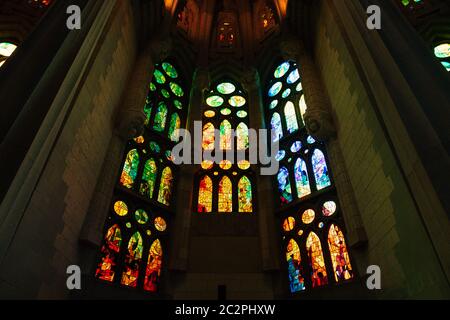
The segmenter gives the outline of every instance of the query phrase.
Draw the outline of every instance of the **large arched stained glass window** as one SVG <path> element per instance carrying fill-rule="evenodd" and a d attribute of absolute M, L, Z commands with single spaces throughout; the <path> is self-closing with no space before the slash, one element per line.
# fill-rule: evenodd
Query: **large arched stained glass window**
<path fill-rule="evenodd" d="M 195 204 L 195 210 L 200 213 L 250 213 L 254 211 L 254 196 L 253 173 L 250 168 L 249 153 L 248 107 L 246 94 L 239 84 L 228 80 L 224 80 L 215 83 L 207 93 L 205 98 L 203 111 L 203 130 L 202 147 L 204 151 L 213 151 L 213 153 L 222 155 L 222 159 L 216 162 L 204 158 L 199 172 L 197 176 L 197 188 Z M 229 151 L 235 151 L 231 159 L 227 159 Z M 218 147 L 215 151 L 215 141 L 219 142 Z"/>
<path fill-rule="evenodd" d="M 286 61 L 277 65 L 266 88 L 266 120 L 272 130 L 272 140 L 280 142 L 280 149 L 276 157 L 280 164 L 276 180 L 280 209 L 281 225 L 286 253 L 286 263 L 290 292 L 295 293 L 303 292 L 334 283 L 351 280 L 354 276 L 342 228 L 343 223 L 326 152 L 326 144 L 309 136 L 304 125 L 304 117 L 307 107 L 299 67 L 295 61 Z"/>
<path fill-rule="evenodd" d="M 178 131 L 184 124 L 186 117 L 187 91 L 182 85 L 181 76 L 174 64 L 166 62 L 156 65 L 143 110 L 146 117 L 143 135 L 128 141 L 125 154 L 112 205 L 105 227 L 105 235 L 95 275 L 97 279 L 107 283 L 114 283 L 124 287 L 151 292 L 157 292 L 162 271 L 165 234 L 170 226 L 170 214 L 173 203 L 173 192 L 177 170 L 172 161 L 171 151 L 179 139 Z"/>

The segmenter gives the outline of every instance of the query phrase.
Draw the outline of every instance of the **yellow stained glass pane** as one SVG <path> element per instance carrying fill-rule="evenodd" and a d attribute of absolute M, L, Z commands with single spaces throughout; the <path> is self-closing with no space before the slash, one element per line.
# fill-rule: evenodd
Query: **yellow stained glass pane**
<path fill-rule="evenodd" d="M 219 183 L 219 187 L 218 206 L 218 211 L 221 212 L 232 212 L 232 183 L 230 179 L 226 176 L 224 176 Z"/>

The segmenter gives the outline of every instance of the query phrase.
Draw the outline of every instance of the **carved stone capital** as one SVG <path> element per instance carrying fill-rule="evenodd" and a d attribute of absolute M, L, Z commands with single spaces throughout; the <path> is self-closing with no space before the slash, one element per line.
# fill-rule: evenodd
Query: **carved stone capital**
<path fill-rule="evenodd" d="M 251 91 L 258 89 L 259 81 L 259 76 L 258 71 L 254 68 L 253 67 L 247 69 L 242 72 L 242 75 L 241 82 L 246 90 L 250 92 Z"/>
<path fill-rule="evenodd" d="M 317 108 L 312 107 L 312 108 L 308 107 L 304 116 L 304 120 L 306 128 L 309 134 L 315 138 L 320 140 L 325 141 L 335 136 L 336 133 L 332 118 L 328 111 Z"/>
<path fill-rule="evenodd" d="M 283 39 L 280 44 L 280 50 L 282 57 L 286 60 L 298 60 L 298 59 L 301 54 L 303 50 L 299 40 L 294 37 L 290 37 Z"/>
<path fill-rule="evenodd" d="M 158 62 L 165 60 L 169 55 L 172 50 L 173 44 L 173 42 L 171 38 L 166 38 L 168 39 L 160 40 L 155 40 L 151 45 L 151 51 L 150 49 L 152 59 L 157 63 Z"/>

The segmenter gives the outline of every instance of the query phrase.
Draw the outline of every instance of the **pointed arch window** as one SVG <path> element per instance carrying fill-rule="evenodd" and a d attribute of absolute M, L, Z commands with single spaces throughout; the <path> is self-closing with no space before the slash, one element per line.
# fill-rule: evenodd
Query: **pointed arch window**
<path fill-rule="evenodd" d="M 143 110 L 146 116 L 144 131 L 142 135 L 128 141 L 122 167 L 114 193 L 114 199 L 105 226 L 105 235 L 98 260 L 95 276 L 100 281 L 117 284 L 121 286 L 153 293 L 158 291 L 163 263 L 163 251 L 165 244 L 165 234 L 169 231 L 174 186 L 176 181 L 177 169 L 172 160 L 171 151 L 179 137 L 178 130 L 185 124 L 187 102 L 181 74 L 172 62 L 167 61 L 156 65 Z"/>
<path fill-rule="evenodd" d="M 266 88 L 266 119 L 273 131 L 272 141 L 279 140 L 280 148 L 276 158 L 280 163 L 276 181 L 278 188 L 280 226 L 286 250 L 286 269 L 291 293 L 299 293 L 339 282 L 352 280 L 354 275 L 344 235 L 342 218 L 326 152 L 326 144 L 309 136 L 304 125 L 304 116 L 307 110 L 307 103 L 303 90 L 301 71 L 295 61 L 283 61 L 276 66 Z"/>
<path fill-rule="evenodd" d="M 241 85 L 228 79 L 224 79 L 213 84 L 211 89 L 207 92 L 204 103 L 203 116 L 203 131 L 202 144 L 203 150 L 211 151 L 215 154 L 221 154 L 223 158 L 216 163 L 208 159 L 204 159 L 198 172 L 196 181 L 197 189 L 195 195 L 195 210 L 199 213 L 249 213 L 254 212 L 254 191 L 253 174 L 249 160 L 249 137 L 247 96 Z M 231 150 L 235 151 L 231 160 L 226 157 Z M 214 149 L 216 138 L 218 142 L 218 149 Z M 215 127 L 217 132 L 215 137 Z"/>

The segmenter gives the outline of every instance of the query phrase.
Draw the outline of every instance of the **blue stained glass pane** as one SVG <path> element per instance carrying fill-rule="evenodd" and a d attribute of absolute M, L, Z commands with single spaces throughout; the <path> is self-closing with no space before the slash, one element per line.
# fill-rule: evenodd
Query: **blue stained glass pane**
<path fill-rule="evenodd" d="M 272 135 L 272 141 L 279 141 L 283 136 L 282 126 L 281 122 L 281 118 L 279 114 L 278 113 L 274 113 L 272 117 L 271 123 Z"/>
<path fill-rule="evenodd" d="M 293 200 L 292 195 L 292 193 L 288 170 L 284 167 L 282 167 L 279 172 L 278 175 L 278 186 L 280 194 L 280 199 L 283 204 L 289 203 Z"/>
<path fill-rule="evenodd" d="M 274 73 L 274 77 L 276 78 L 280 78 L 284 76 L 288 71 L 290 67 L 290 63 L 289 62 L 285 62 L 278 66 Z"/>
<path fill-rule="evenodd" d="M 295 69 L 295 70 L 291 72 L 287 79 L 288 84 L 292 84 L 297 82 L 300 78 L 300 77 L 298 69 Z"/>
<path fill-rule="evenodd" d="M 314 138 L 310 136 L 308 136 L 307 141 L 309 144 L 314 144 L 316 142 Z"/>
<path fill-rule="evenodd" d="M 296 162 L 294 172 L 296 183 L 298 198 L 302 198 L 312 193 L 311 192 L 311 191 L 306 163 L 306 162 L 299 158 Z"/>
<path fill-rule="evenodd" d="M 270 88 L 268 93 L 270 97 L 273 97 L 277 95 L 281 90 L 283 86 L 281 82 L 277 82 Z"/>
<path fill-rule="evenodd" d="M 291 150 L 291 152 L 295 153 L 301 150 L 302 146 L 302 145 L 300 141 L 297 141 L 293 143 L 290 150 Z"/>
<path fill-rule="evenodd" d="M 327 166 L 325 157 L 323 153 L 323 152 L 318 149 L 315 149 L 311 159 L 314 172 L 317 189 L 317 190 L 321 190 L 331 185 L 331 182 Z"/>
<path fill-rule="evenodd" d="M 283 150 L 279 150 L 276 156 L 275 157 L 276 160 L 279 161 L 283 160 L 286 154 L 287 153 Z"/>

